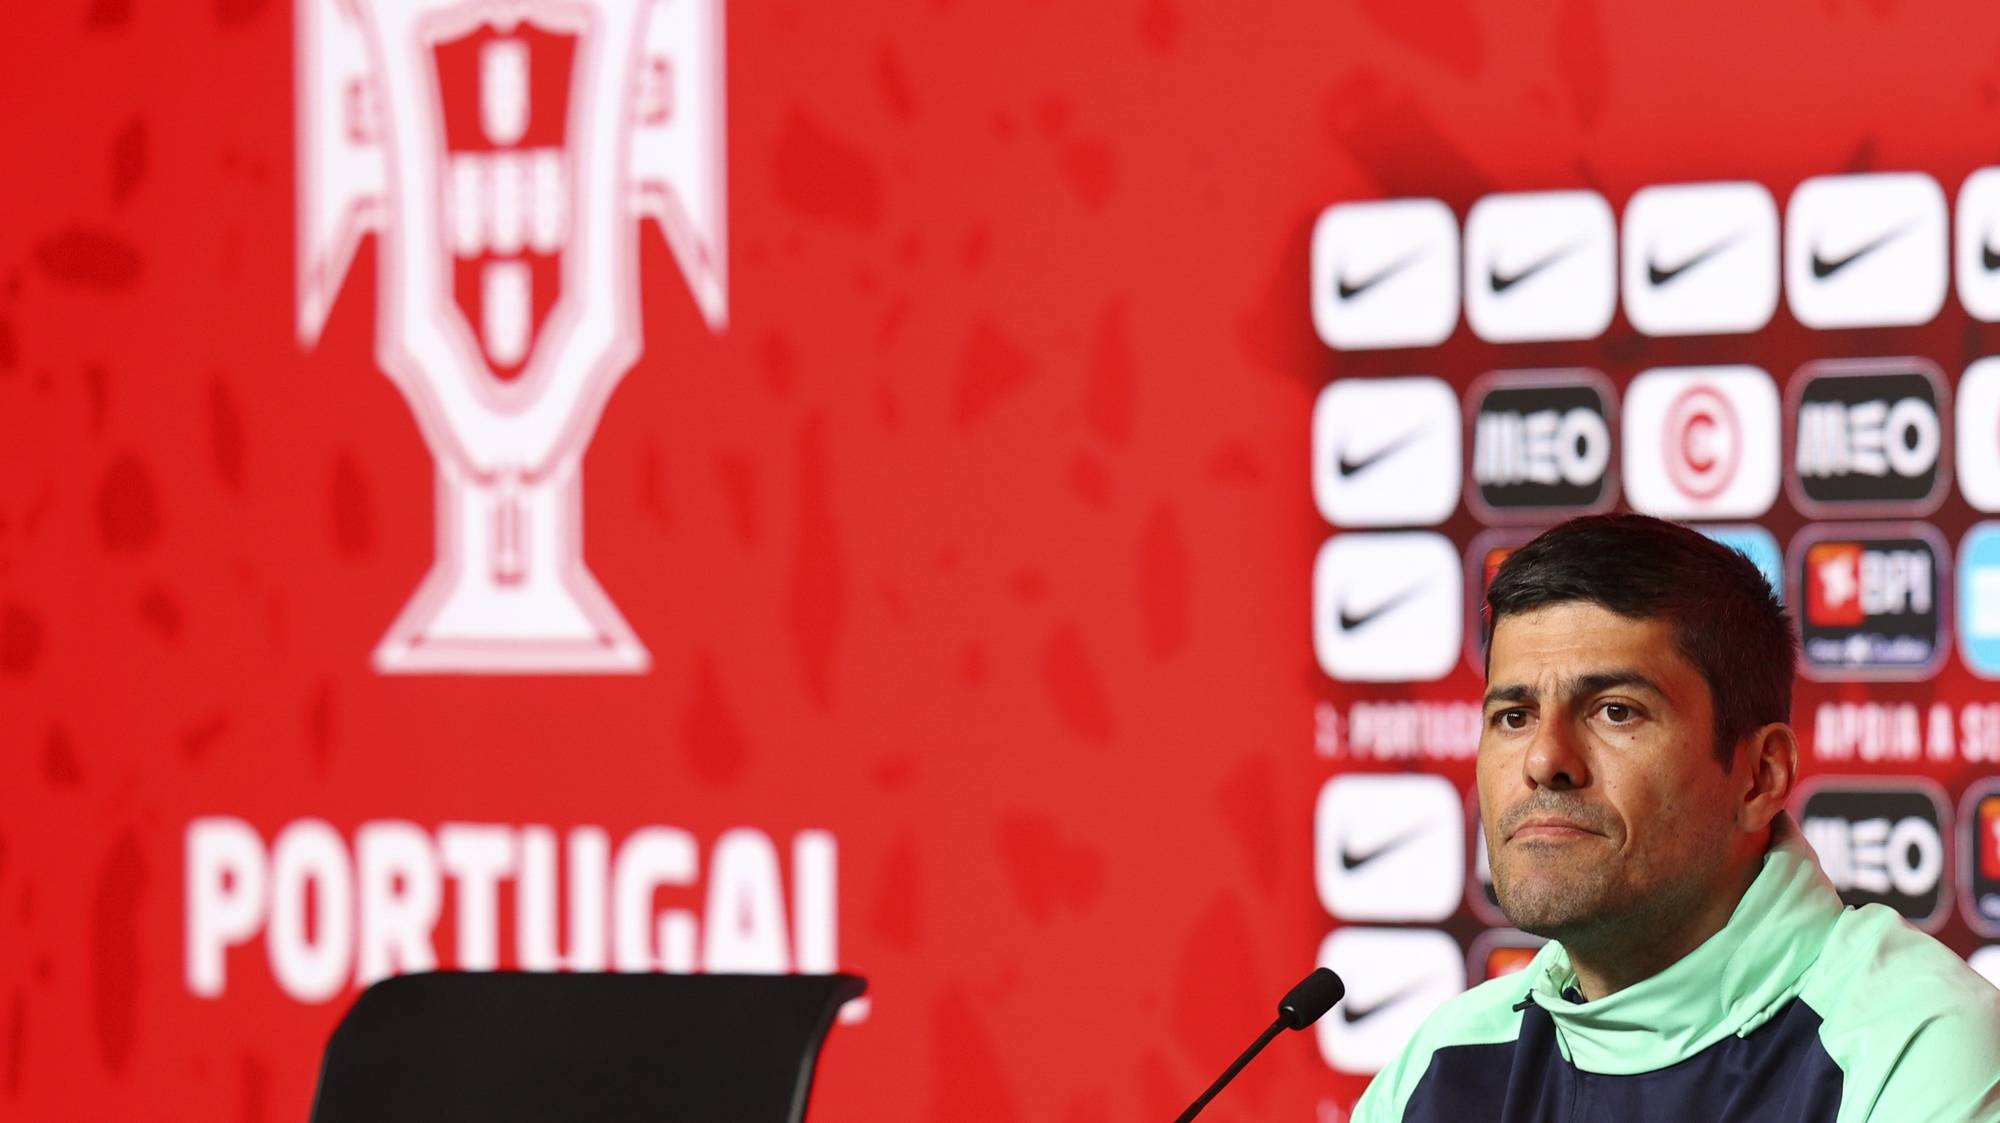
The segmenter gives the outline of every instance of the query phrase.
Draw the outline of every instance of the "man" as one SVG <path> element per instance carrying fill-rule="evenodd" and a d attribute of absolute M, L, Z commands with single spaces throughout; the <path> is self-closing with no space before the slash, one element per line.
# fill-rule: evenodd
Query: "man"
<path fill-rule="evenodd" d="M 1784 811 L 1799 764 L 1797 741 L 1788 723 L 1795 642 L 1784 610 L 1749 560 L 1689 529 L 1638 515 L 1578 518 L 1544 533 L 1504 562 L 1489 588 L 1488 686 L 1477 769 L 1481 813 L 1500 907 L 1516 927 L 1550 939 L 1524 971 L 1487 982 L 1442 1005 L 1368 1089 L 1354 1112 L 1355 1123 L 1524 1121 L 2000 1121 L 2000 994 L 1952 953 L 1881 904 L 1847 910 Z"/>

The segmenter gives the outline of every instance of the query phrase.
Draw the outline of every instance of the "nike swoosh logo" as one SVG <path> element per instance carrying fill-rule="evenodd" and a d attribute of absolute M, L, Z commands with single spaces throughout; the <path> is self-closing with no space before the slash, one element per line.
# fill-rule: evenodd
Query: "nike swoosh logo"
<path fill-rule="evenodd" d="M 1351 300 L 1405 269 L 1423 256 L 1424 250 L 1418 249 L 1403 256 L 1378 269 L 1358 282 L 1351 282 L 1343 277 L 1337 280 L 1337 290 L 1339 298 L 1344 301 Z"/>
<path fill-rule="evenodd" d="M 1339 625 L 1343 631 L 1352 631 L 1360 628 L 1411 599 L 1425 590 L 1427 586 L 1422 583 L 1411 586 L 1378 603 L 1365 613 L 1356 614 L 1343 607 L 1338 614 Z"/>
<path fill-rule="evenodd" d="M 1706 261 L 1730 246 L 1738 239 L 1739 235 L 1731 234 L 1675 265 L 1664 268 L 1658 264 L 1656 259 L 1650 256 L 1648 260 L 1648 279 L 1653 286 L 1664 286 L 1688 270 Z"/>
<path fill-rule="evenodd" d="M 1369 849 L 1357 852 L 1351 850 L 1343 843 L 1340 849 L 1340 860 L 1344 870 L 1351 871 L 1374 860 L 1382 855 L 1398 848 L 1428 831 L 1428 825 L 1418 824 Z"/>
<path fill-rule="evenodd" d="M 1345 478 L 1358 473 L 1407 446 L 1424 434 L 1426 427 L 1419 427 L 1377 447 L 1373 451 L 1358 459 L 1351 459 L 1345 450 L 1336 457 L 1336 466 L 1340 477 Z"/>
<path fill-rule="evenodd" d="M 1855 261 L 1874 252 L 1901 235 L 1909 228 L 1905 224 L 1894 228 L 1861 245 L 1844 256 L 1830 259 L 1822 256 L 1817 246 L 1812 253 L 1811 269 L 1816 279 L 1823 280 L 1844 269 Z"/>
<path fill-rule="evenodd" d="M 1340 1006 L 1340 1013 L 1346 1023 L 1351 1025 L 1373 1014 L 1384 1007 L 1395 1005 L 1422 989 L 1423 983 L 1414 983 L 1366 1005 L 1358 1005 L 1351 996 Z"/>
<path fill-rule="evenodd" d="M 1982 261 L 1984 268 L 1989 272 L 2000 271 L 2000 254 L 1993 249 L 1989 230 L 1989 236 L 1981 238 Z"/>
<path fill-rule="evenodd" d="M 1578 243 L 1571 243 L 1553 251 L 1512 274 L 1503 274 L 1497 266 L 1489 268 L 1488 278 L 1491 291 L 1495 294 L 1501 294 L 1549 267 L 1574 250 Z"/>

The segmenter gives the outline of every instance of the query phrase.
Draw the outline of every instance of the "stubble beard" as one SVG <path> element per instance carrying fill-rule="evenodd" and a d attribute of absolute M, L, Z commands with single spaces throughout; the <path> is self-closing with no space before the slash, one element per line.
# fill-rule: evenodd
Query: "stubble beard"
<path fill-rule="evenodd" d="M 1565 942 L 1611 925 L 1632 911 L 1631 894 L 1615 884 L 1609 864 L 1574 861 L 1560 864 L 1532 851 L 1515 855 L 1511 862 L 1495 863 L 1495 891 L 1501 911 L 1512 925 L 1523 932 Z M 1514 866 L 1536 867 L 1516 874 Z"/>
<path fill-rule="evenodd" d="M 1637 883 L 1615 861 L 1583 854 L 1558 862 L 1549 855 L 1534 852 L 1542 847 L 1528 842 L 1528 851 L 1509 856 L 1516 862 L 1533 865 L 1532 871 L 1518 877 L 1510 862 L 1495 862 L 1495 892 L 1502 912 L 1514 927 L 1527 933 L 1560 942 L 1573 951 L 1609 950 L 1644 946 L 1671 934 L 1704 899 L 1717 871 L 1706 866 L 1683 865 L 1666 878 L 1649 884 Z"/>
<path fill-rule="evenodd" d="M 1562 939 L 1575 931 L 1585 931 L 1603 922 L 1606 911 L 1616 911 L 1606 899 L 1610 893 L 1610 871 L 1603 865 L 1581 865 L 1576 869 L 1556 869 L 1555 864 L 1537 853 L 1516 853 L 1511 860 L 1494 862 L 1494 895 L 1500 898 L 1500 910 L 1514 927 L 1545 939 Z M 1515 873 L 1520 864 L 1541 868 Z"/>

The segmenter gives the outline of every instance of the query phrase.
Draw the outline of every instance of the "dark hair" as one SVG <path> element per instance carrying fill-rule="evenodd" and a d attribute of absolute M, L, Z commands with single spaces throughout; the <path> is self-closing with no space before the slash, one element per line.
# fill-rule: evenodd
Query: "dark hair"
<path fill-rule="evenodd" d="M 1502 618 L 1561 603 L 1588 602 L 1630 619 L 1663 619 L 1671 623 L 1677 648 L 1698 670 L 1710 688 L 1714 715 L 1714 753 L 1727 769 L 1739 739 L 1765 724 L 1789 721 L 1797 645 L 1788 614 L 1757 567 L 1742 554 L 1684 526 L 1647 516 L 1626 514 L 1580 517 L 1553 527 L 1512 553 L 1500 566 L 1487 591 L 1485 632 L 1489 650 L 1493 629 Z"/>

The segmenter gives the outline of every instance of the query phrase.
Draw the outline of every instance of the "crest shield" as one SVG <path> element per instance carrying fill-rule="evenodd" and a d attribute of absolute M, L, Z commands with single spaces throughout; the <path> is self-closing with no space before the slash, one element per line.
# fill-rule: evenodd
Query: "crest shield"
<path fill-rule="evenodd" d="M 607 397 L 640 352 L 636 227 L 648 217 L 662 230 L 710 327 L 726 325 L 721 0 L 299 0 L 299 333 L 308 347 L 317 339 L 362 235 L 378 236 L 377 361 L 407 399 L 436 462 L 437 556 L 432 571 L 374 653 L 382 672 L 639 672 L 648 654 L 582 562 L 581 460 Z"/>

